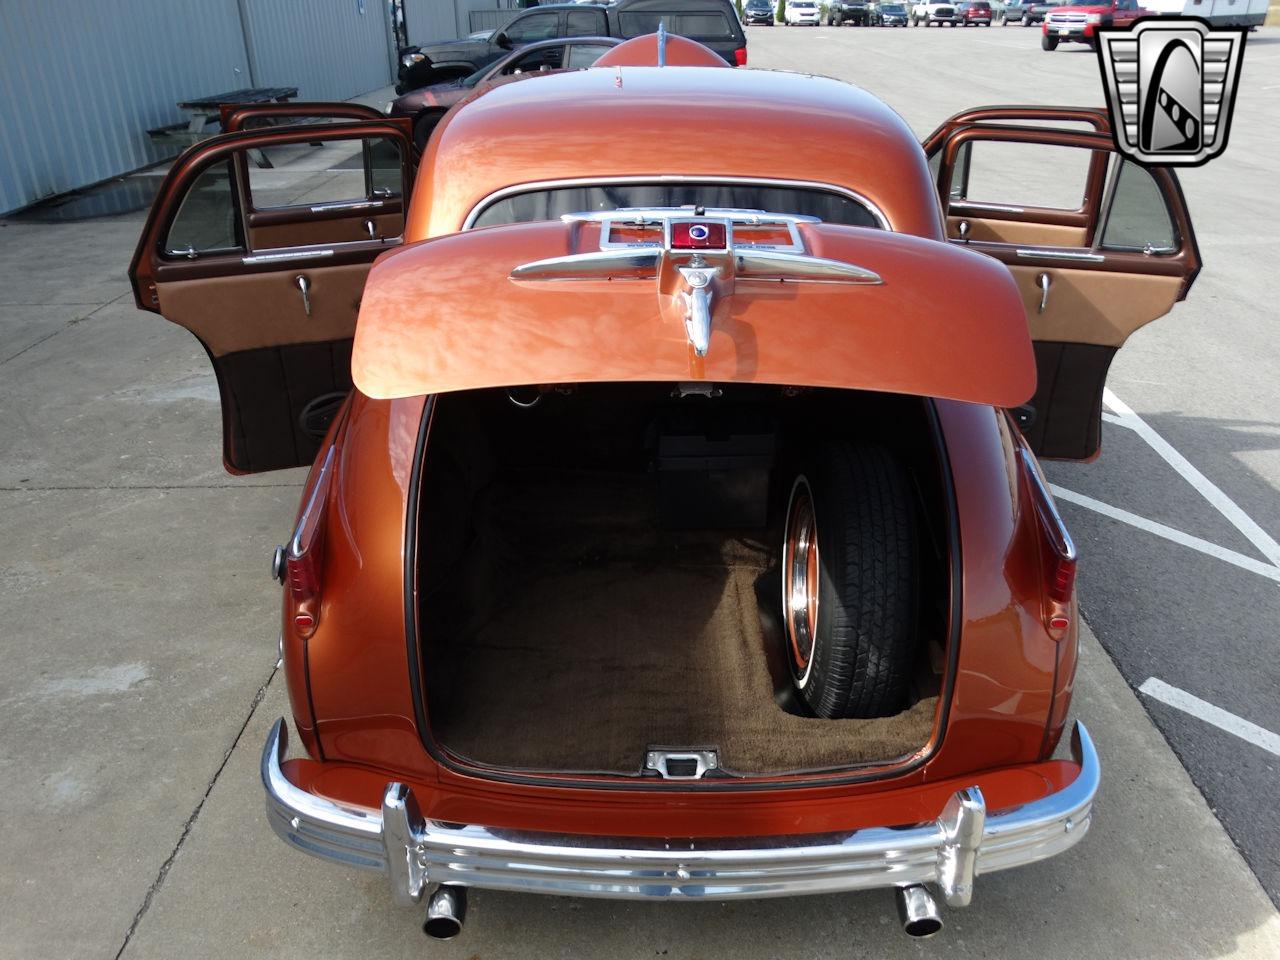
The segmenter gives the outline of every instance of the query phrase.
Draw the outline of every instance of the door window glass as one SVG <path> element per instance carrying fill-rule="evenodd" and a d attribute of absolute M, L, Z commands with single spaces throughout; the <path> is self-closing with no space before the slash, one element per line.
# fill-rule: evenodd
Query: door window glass
<path fill-rule="evenodd" d="M 968 142 L 967 177 L 952 176 L 951 195 L 953 199 L 983 203 L 1078 211 L 1083 206 L 1092 151 L 1082 148 L 1040 143 L 978 139 Z"/>
<path fill-rule="evenodd" d="M 599 36 L 608 35 L 604 11 L 590 10 L 581 10 L 567 12 L 567 21 L 566 36 Z"/>
<path fill-rule="evenodd" d="M 243 246 L 229 160 L 213 165 L 200 174 L 184 198 L 170 229 L 164 245 L 167 253 L 185 255 L 242 250 Z"/>
<path fill-rule="evenodd" d="M 558 13 L 540 13 L 517 19 L 503 31 L 511 42 L 517 44 L 523 44 L 556 37 L 558 26 Z"/>
<path fill-rule="evenodd" d="M 1171 252 L 1177 249 L 1176 233 L 1162 191 L 1148 170 L 1128 160 L 1124 160 L 1120 166 L 1109 211 L 1102 233 L 1101 247 L 1115 250 L 1143 250 L 1149 247 L 1156 252 Z"/>
<path fill-rule="evenodd" d="M 510 75 L 559 69 L 562 65 L 564 54 L 564 46 L 554 45 L 547 47 L 541 47 L 515 59 L 502 70 L 502 75 Z"/>
<path fill-rule="evenodd" d="M 568 49 L 568 57 L 566 66 L 571 69 L 579 69 L 589 67 L 601 56 L 611 48 L 607 46 L 596 44 L 573 44 Z"/>
<path fill-rule="evenodd" d="M 254 151 L 246 158 L 252 207 L 256 211 L 293 207 L 381 200 L 401 195 L 401 162 L 397 143 L 388 140 L 318 139 L 314 141 L 271 146 L 260 152 Z"/>

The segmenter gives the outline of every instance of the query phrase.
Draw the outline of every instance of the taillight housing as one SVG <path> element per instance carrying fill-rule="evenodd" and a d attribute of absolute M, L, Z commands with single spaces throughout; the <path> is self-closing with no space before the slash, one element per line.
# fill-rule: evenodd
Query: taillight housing
<path fill-rule="evenodd" d="M 1023 463 L 1022 473 L 1027 479 L 1038 527 L 1045 626 L 1056 640 L 1066 636 L 1071 624 L 1078 555 L 1073 541 L 1063 522 L 1032 453 L 1027 447 L 1020 447 L 1020 453 Z"/>
<path fill-rule="evenodd" d="M 735 66 L 747 66 L 747 50 L 745 46 L 734 49 Z"/>
<path fill-rule="evenodd" d="M 304 504 L 292 537 L 285 551 L 285 585 L 287 593 L 287 611 L 298 634 L 305 638 L 313 633 L 319 621 L 327 509 L 335 457 L 336 447 L 330 445 L 323 460 L 316 466 L 304 495 Z"/>

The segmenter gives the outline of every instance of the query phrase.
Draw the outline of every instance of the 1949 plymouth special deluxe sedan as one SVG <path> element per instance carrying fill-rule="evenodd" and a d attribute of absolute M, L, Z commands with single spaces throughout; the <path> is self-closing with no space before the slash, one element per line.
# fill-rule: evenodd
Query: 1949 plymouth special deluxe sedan
<path fill-rule="evenodd" d="M 1086 834 L 1101 773 L 1085 727 L 1066 728 L 1077 658 L 1076 552 L 1041 475 L 1036 456 L 1089 460 L 1099 450 L 1101 393 L 1111 358 L 1130 333 L 1186 296 L 1200 256 L 1175 175 L 1115 156 L 1104 112 L 1081 108 L 991 107 L 953 117 L 922 145 L 893 111 L 857 87 L 818 77 L 731 69 L 693 42 L 644 36 L 614 48 L 594 67 L 480 91 L 448 113 L 419 158 L 407 123 L 338 105 L 248 107 L 172 165 L 130 267 L 138 304 L 192 331 L 208 351 L 221 393 L 225 467 L 238 474 L 312 463 L 293 534 L 274 562 L 284 593 L 281 654 L 293 715 L 273 726 L 260 764 L 271 826 L 296 850 L 385 874 L 397 901 L 427 904 L 426 932 L 444 938 L 461 930 L 467 888 L 618 898 L 751 898 L 881 888 L 896 890 L 905 930 L 920 937 L 941 928 L 939 904 L 968 905 L 978 876 L 1058 855 Z M 1079 161 L 1078 196 L 1007 197 L 1009 155 L 1024 152 L 1032 170 L 1071 154 Z M 311 112 L 307 126 L 250 124 Z M 289 726 L 303 751 L 287 754 Z"/>

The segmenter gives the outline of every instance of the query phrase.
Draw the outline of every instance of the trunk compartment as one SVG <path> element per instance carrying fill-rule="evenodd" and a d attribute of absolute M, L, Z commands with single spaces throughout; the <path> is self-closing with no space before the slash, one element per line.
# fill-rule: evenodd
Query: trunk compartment
<path fill-rule="evenodd" d="M 640 383 L 511 392 L 519 407 L 503 389 L 439 395 L 426 444 L 418 550 L 420 634 L 431 737 L 455 757 L 471 764 L 525 771 L 658 777 L 645 763 L 650 750 L 716 751 L 719 765 L 704 777 L 785 775 L 899 761 L 924 749 L 935 727 L 950 603 L 948 532 L 938 455 L 925 400 L 886 394 L 739 385 L 687 396 L 674 384 Z M 782 625 L 781 529 L 791 475 L 813 445 L 841 435 L 891 445 L 909 466 L 923 518 L 918 651 L 909 700 L 894 717 L 830 720 L 808 715 L 790 685 Z"/>

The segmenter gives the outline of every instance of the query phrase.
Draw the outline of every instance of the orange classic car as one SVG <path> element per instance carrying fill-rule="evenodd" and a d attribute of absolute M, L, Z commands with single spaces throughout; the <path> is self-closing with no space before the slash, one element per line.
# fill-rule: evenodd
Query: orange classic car
<path fill-rule="evenodd" d="M 293 715 L 274 724 L 260 762 L 270 825 L 297 851 L 384 873 L 398 902 L 425 905 L 428 935 L 458 934 L 468 888 L 619 898 L 754 898 L 880 888 L 895 890 L 905 932 L 924 937 L 942 927 L 939 904 L 969 905 L 978 877 L 1059 854 L 1087 833 L 1101 774 L 1084 725 L 1066 731 L 1077 656 L 1076 554 L 1036 460 L 1095 456 L 1106 368 L 1127 336 L 1185 296 L 1200 266 L 1194 235 L 1174 173 L 1117 157 L 1102 110 L 1017 106 L 982 108 L 951 118 L 921 145 L 894 111 L 858 87 L 815 76 L 729 69 L 696 43 L 648 36 L 615 47 L 594 68 L 479 91 L 448 113 L 419 157 L 408 124 L 337 104 L 247 107 L 172 165 L 130 267 L 138 304 L 192 331 L 210 355 L 222 399 L 224 464 L 233 474 L 312 464 L 293 534 L 272 563 L 284 593 L 280 649 Z M 1008 176 L 1022 161 L 1054 178 Z"/>

